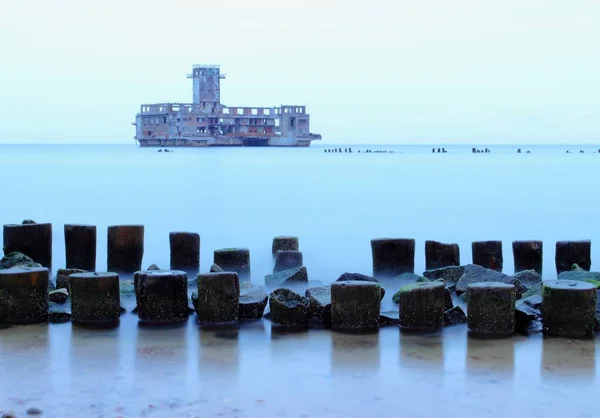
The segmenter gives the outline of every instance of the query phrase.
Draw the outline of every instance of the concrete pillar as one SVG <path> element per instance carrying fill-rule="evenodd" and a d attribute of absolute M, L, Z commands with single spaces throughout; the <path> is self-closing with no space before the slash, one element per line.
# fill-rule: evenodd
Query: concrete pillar
<path fill-rule="evenodd" d="M 197 310 L 198 322 L 203 325 L 224 325 L 238 322 L 239 316 L 240 282 L 238 274 L 230 272 L 218 272 L 214 273 L 199 274 L 197 282 L 198 284 L 198 305 Z"/>
<path fill-rule="evenodd" d="M 373 276 L 396 276 L 405 273 L 414 273 L 415 243 L 415 239 L 398 239 L 382 238 L 380 239 L 372 239 L 371 242 L 373 266 Z"/>
<path fill-rule="evenodd" d="M 469 330 L 477 334 L 482 334 L 503 336 L 512 335 L 515 330 L 515 309 L 516 289 L 514 285 L 500 282 L 481 282 L 467 285 L 467 322 Z"/>
<path fill-rule="evenodd" d="M 170 250 L 170 270 L 181 270 L 186 272 L 190 276 L 194 277 L 198 274 L 200 263 L 200 237 L 198 233 L 184 232 L 172 232 L 169 234 Z"/>
<path fill-rule="evenodd" d="M 48 318 L 48 293 L 49 271 L 47 268 L 39 268 L 33 268 L 23 269 L 15 268 L 0 270 L 0 323 L 9 324 L 25 324 L 47 322 Z"/>
<path fill-rule="evenodd" d="M 277 251 L 281 250 L 284 251 L 299 251 L 299 241 L 298 237 L 292 236 L 278 236 L 273 238 L 272 247 L 272 254 L 275 255 Z"/>
<path fill-rule="evenodd" d="M 117 273 L 102 272 L 97 273 L 76 273 L 69 275 L 69 284 L 71 303 L 72 322 L 78 324 L 86 324 L 111 325 L 119 323 L 120 309 L 120 300 L 119 277 Z"/>
<path fill-rule="evenodd" d="M 249 280 L 251 272 L 250 259 L 250 254 L 249 249 L 243 248 L 229 248 L 227 249 L 223 249 L 215 250 L 213 263 L 217 265 L 227 272 L 233 272 L 238 273 L 240 280 Z"/>
<path fill-rule="evenodd" d="M 66 261 L 66 269 L 79 269 L 89 271 L 96 271 L 96 265 L 97 231 L 95 225 L 65 224 L 64 227 L 65 247 Z"/>
<path fill-rule="evenodd" d="M 271 320 L 275 326 L 291 328 L 308 328 L 308 314 L 309 302 L 308 298 L 302 296 L 288 289 L 281 288 L 272 292 L 269 296 L 269 301 Z"/>
<path fill-rule="evenodd" d="M 157 271 L 137 271 L 134 275 L 134 286 L 137 304 L 138 316 L 141 322 L 150 323 L 173 323 L 186 321 L 189 317 L 187 273 L 180 271 L 159 270 Z"/>
<path fill-rule="evenodd" d="M 556 264 L 557 274 L 566 271 L 570 271 L 573 264 L 576 264 L 583 269 L 589 271 L 591 267 L 591 240 L 581 240 L 579 241 L 560 241 L 556 242 L 555 264 Z"/>
<path fill-rule="evenodd" d="M 5 254 L 15 251 L 25 254 L 44 267 L 52 269 L 52 225 L 49 223 L 28 223 L 26 224 L 8 224 L 3 226 L 3 249 Z"/>
<path fill-rule="evenodd" d="M 108 226 L 107 261 L 108 271 L 127 274 L 131 274 L 142 269 L 142 262 L 144 250 L 144 225 L 118 225 L 118 226 Z"/>
<path fill-rule="evenodd" d="M 460 253 L 458 244 L 454 243 L 447 244 L 435 241 L 427 240 L 425 243 L 425 248 L 426 270 L 430 270 L 452 266 L 460 266 Z"/>
<path fill-rule="evenodd" d="M 276 252 L 275 259 L 275 264 L 273 269 L 273 273 L 276 273 L 280 271 L 296 268 L 303 266 L 303 259 L 302 252 L 298 251 L 288 251 L 280 250 Z"/>
<path fill-rule="evenodd" d="M 440 329 L 444 326 L 444 315 L 446 299 L 445 296 L 445 285 L 441 282 L 420 282 L 401 287 L 399 291 L 399 323 L 401 330 L 411 332 L 432 331 Z"/>
<path fill-rule="evenodd" d="M 513 241 L 512 245 L 513 249 L 514 263 L 514 269 L 515 273 L 525 270 L 535 270 L 542 278 L 543 256 L 543 241 L 530 240 L 528 241 Z"/>
<path fill-rule="evenodd" d="M 472 243 L 472 258 L 473 264 L 481 266 L 485 268 L 501 272 L 503 268 L 503 264 L 502 241 L 476 241 Z"/>
<path fill-rule="evenodd" d="M 594 332 L 597 291 L 595 285 L 582 281 L 560 280 L 544 281 L 542 291 L 543 295 L 542 312 L 543 333 L 552 336 L 574 338 L 583 338 L 592 337 Z"/>
<path fill-rule="evenodd" d="M 331 322 L 333 330 L 342 331 L 367 331 L 379 329 L 380 306 L 381 296 L 381 288 L 379 284 L 375 282 L 355 281 L 343 281 L 331 283 Z"/>

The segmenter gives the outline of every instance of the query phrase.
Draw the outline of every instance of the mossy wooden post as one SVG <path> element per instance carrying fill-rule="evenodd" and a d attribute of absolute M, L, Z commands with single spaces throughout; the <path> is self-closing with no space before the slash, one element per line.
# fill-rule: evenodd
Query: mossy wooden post
<path fill-rule="evenodd" d="M 331 321 L 332 329 L 338 331 L 371 331 L 379 328 L 380 307 L 381 295 L 381 288 L 378 282 L 354 281 L 340 281 L 331 284 Z"/>
<path fill-rule="evenodd" d="M 239 318 L 240 285 L 238 273 L 233 272 L 216 272 L 214 273 L 199 274 L 197 282 L 198 298 L 197 316 L 199 324 L 210 326 L 231 324 L 238 322 Z"/>
<path fill-rule="evenodd" d="M 30 257 L 34 261 L 51 270 L 52 266 L 52 223 L 27 223 L 25 224 L 8 224 L 3 226 L 3 250 L 5 254 L 15 251 L 22 253 Z"/>
<path fill-rule="evenodd" d="M 542 278 L 543 256 L 543 241 L 529 240 L 527 241 L 513 241 L 512 245 L 514 260 L 514 271 L 515 273 L 526 270 L 535 270 Z"/>
<path fill-rule="evenodd" d="M 302 252 L 298 251 L 278 250 L 275 255 L 275 264 L 273 270 L 273 274 L 284 270 L 301 267 L 303 264 L 303 257 Z"/>
<path fill-rule="evenodd" d="M 442 328 L 444 324 L 445 292 L 445 285 L 441 282 L 420 282 L 401 287 L 398 293 L 399 297 L 399 325 L 401 330 L 411 332 L 434 331 Z"/>
<path fill-rule="evenodd" d="M 170 251 L 170 270 L 181 270 L 186 272 L 189 276 L 194 277 L 198 274 L 200 266 L 200 237 L 198 233 L 186 232 L 171 232 L 169 235 Z"/>
<path fill-rule="evenodd" d="M 187 320 L 189 316 L 187 274 L 182 271 L 154 270 L 152 271 L 139 271 L 134 273 L 134 286 L 139 318 L 141 322 L 150 323 L 172 323 L 181 322 Z"/>
<path fill-rule="evenodd" d="M 585 338 L 593 336 L 595 324 L 595 318 L 597 290 L 593 284 L 581 281 L 562 280 L 543 281 L 542 294 L 543 294 L 542 313 L 543 332 L 551 336 L 575 338 Z"/>
<path fill-rule="evenodd" d="M 119 277 L 117 273 L 103 272 L 96 273 L 76 273 L 69 275 L 69 286 L 70 290 L 72 322 L 78 324 L 103 324 L 110 325 L 119 323 L 120 309 L 120 300 Z"/>
<path fill-rule="evenodd" d="M 107 261 L 108 271 L 115 272 L 121 274 L 131 274 L 141 269 L 144 250 L 144 225 L 118 225 L 108 227 L 107 256 Z"/>
<path fill-rule="evenodd" d="M 89 271 L 96 271 L 97 230 L 95 225 L 65 224 L 64 229 L 66 264 L 66 269 L 79 269 Z"/>
<path fill-rule="evenodd" d="M 472 243 L 472 261 L 474 265 L 478 265 L 495 271 L 502 272 L 503 268 L 503 262 L 502 241 L 476 241 Z"/>
<path fill-rule="evenodd" d="M 459 245 L 456 243 L 443 243 L 430 240 L 425 241 L 425 248 L 426 270 L 430 270 L 452 266 L 460 266 L 460 254 Z"/>
<path fill-rule="evenodd" d="M 415 243 L 415 239 L 402 239 L 380 238 L 371 240 L 373 271 L 373 277 L 380 277 L 387 276 L 394 277 L 404 273 L 414 273 Z"/>
<path fill-rule="evenodd" d="M 273 238 L 272 247 L 272 253 L 275 257 L 276 252 L 280 250 L 285 251 L 299 251 L 299 241 L 298 237 L 292 236 L 278 236 Z"/>
<path fill-rule="evenodd" d="M 29 324 L 34 323 L 47 322 L 48 318 L 48 293 L 49 269 L 37 267 L 24 269 L 14 268 L 0 270 L 0 323 L 9 324 Z"/>
<path fill-rule="evenodd" d="M 287 328 L 308 328 L 308 317 L 309 299 L 298 294 L 289 289 L 279 288 L 270 293 L 269 298 L 269 303 L 271 316 L 271 320 L 275 326 Z"/>
<path fill-rule="evenodd" d="M 514 334 L 515 328 L 515 311 L 516 289 L 514 285 L 500 282 L 481 282 L 467 285 L 467 322 L 469 330 L 475 334 L 487 335 L 508 336 Z"/>
<path fill-rule="evenodd" d="M 556 242 L 555 262 L 557 271 L 557 275 L 565 271 L 570 271 L 573 265 L 576 264 L 583 269 L 589 271 L 591 267 L 591 240 L 581 240 L 579 241 L 560 241 Z"/>
<path fill-rule="evenodd" d="M 245 248 L 229 248 L 225 249 L 214 250 L 214 258 L 213 262 L 227 272 L 234 272 L 238 274 L 240 281 L 249 280 L 251 272 L 250 257 L 249 249 Z"/>

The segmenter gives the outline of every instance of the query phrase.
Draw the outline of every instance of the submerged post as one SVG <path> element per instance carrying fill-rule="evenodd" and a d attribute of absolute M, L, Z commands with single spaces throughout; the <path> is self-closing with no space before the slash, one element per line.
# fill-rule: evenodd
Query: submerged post
<path fill-rule="evenodd" d="M 34 223 L 25 220 L 23 224 L 6 224 L 3 228 L 3 249 L 5 254 L 15 251 L 25 254 L 41 265 L 50 269 L 52 266 L 52 223 Z"/>
<path fill-rule="evenodd" d="M 194 277 L 198 274 L 200 263 L 200 237 L 198 233 L 184 232 L 171 232 L 169 235 L 170 251 L 170 270 L 181 270 Z"/>
<path fill-rule="evenodd" d="M 141 269 L 144 250 L 144 225 L 117 225 L 117 226 L 108 226 L 107 261 L 108 271 L 119 273 L 131 274 Z"/>
<path fill-rule="evenodd" d="M 371 240 L 373 268 L 373 276 L 396 276 L 405 273 L 414 273 L 415 239 L 403 239 L 381 238 Z"/>
<path fill-rule="evenodd" d="M 79 269 L 89 271 L 96 271 L 96 256 L 97 236 L 96 225 L 64 224 L 64 231 L 65 243 L 66 269 Z"/>

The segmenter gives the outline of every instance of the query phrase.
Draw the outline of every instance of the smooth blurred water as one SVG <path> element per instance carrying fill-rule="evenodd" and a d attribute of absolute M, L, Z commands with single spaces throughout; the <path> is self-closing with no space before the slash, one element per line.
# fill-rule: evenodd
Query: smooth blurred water
<path fill-rule="evenodd" d="M 252 280 L 259 285 L 272 268 L 271 241 L 274 235 L 298 235 L 310 279 L 331 282 L 344 272 L 371 273 L 371 237 L 411 237 L 417 239 L 416 272 L 424 269 L 424 241 L 428 239 L 460 243 L 462 264 L 471 262 L 470 242 L 492 238 L 504 242 L 505 272 L 513 272 L 511 240 L 540 239 L 544 241 L 544 277 L 555 277 L 554 242 L 565 239 L 592 239 L 592 269 L 598 270 L 599 254 L 597 220 L 600 184 L 600 154 L 591 146 L 554 147 L 521 146 L 532 154 L 516 154 L 516 146 L 491 147 L 490 154 L 471 154 L 471 146 L 446 146 L 447 154 L 431 154 L 431 146 L 352 146 L 353 153 L 327 154 L 323 144 L 306 149 L 254 148 L 175 149 L 167 154 L 134 146 L 0 146 L 0 176 L 3 180 L 0 223 L 19 223 L 24 219 L 54 223 L 54 269 L 64 267 L 63 223 L 88 223 L 98 225 L 98 271 L 106 268 L 106 226 L 114 224 L 140 223 L 146 226 L 144 265 L 169 266 L 168 232 L 189 230 L 201 234 L 201 270 L 208 271 L 214 249 L 239 246 L 251 249 Z M 368 336 L 349 336 L 323 331 L 284 335 L 272 332 L 268 321 L 243 326 L 238 332 L 201 332 L 191 318 L 185 327 L 168 329 L 139 329 L 136 316 L 128 312 L 116 331 L 81 330 L 68 324 L 19 327 L 0 330 L 0 411 L 14 410 L 22 417 L 29 406 L 40 407 L 47 417 L 219 416 L 350 417 L 391 416 L 430 417 L 442 413 L 445 417 L 594 416 L 597 408 L 593 393 L 598 390 L 595 342 L 518 337 L 499 341 L 475 341 L 467 338 L 465 326 L 450 327 L 438 336 L 404 336 L 394 326 Z M 394 153 L 357 153 L 370 148 Z"/>

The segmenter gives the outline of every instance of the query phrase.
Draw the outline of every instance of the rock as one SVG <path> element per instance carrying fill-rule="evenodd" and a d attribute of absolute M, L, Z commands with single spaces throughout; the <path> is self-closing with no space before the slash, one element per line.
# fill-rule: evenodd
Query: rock
<path fill-rule="evenodd" d="M 142 262 L 144 251 L 144 225 L 117 225 L 108 227 L 107 238 L 107 268 L 109 272 L 113 272 L 121 274 L 131 274 L 141 270 Z"/>
<path fill-rule="evenodd" d="M 240 289 L 248 289 L 255 288 L 251 281 L 242 281 L 244 282 L 240 282 Z M 257 285 L 256 288 L 259 288 Z"/>
<path fill-rule="evenodd" d="M 49 301 L 48 308 L 48 322 L 53 323 L 61 323 L 70 322 L 71 318 L 71 314 L 65 305 L 60 305 Z"/>
<path fill-rule="evenodd" d="M 447 287 L 454 287 L 464 273 L 466 267 L 462 266 L 449 266 L 451 267 L 446 267 L 432 270 L 428 270 L 423 273 L 423 276 L 431 280 L 443 279 Z"/>
<path fill-rule="evenodd" d="M 132 280 L 119 280 L 120 297 L 130 297 L 135 296 L 135 290 L 134 281 Z"/>
<path fill-rule="evenodd" d="M 191 299 L 192 305 L 196 313 L 198 310 L 198 293 L 196 292 L 192 292 L 191 297 Z M 137 310 L 137 307 L 136 308 Z"/>
<path fill-rule="evenodd" d="M 453 325 L 467 323 L 467 318 L 462 308 L 457 306 L 449 309 L 444 312 L 444 326 L 451 326 Z"/>
<path fill-rule="evenodd" d="M 48 282 L 48 291 L 49 293 L 54 290 L 56 290 L 56 286 L 54 282 L 50 280 Z"/>
<path fill-rule="evenodd" d="M 32 407 L 30 408 L 28 408 L 26 412 L 28 414 L 26 415 L 35 416 L 42 415 L 42 410 L 38 408 Z"/>
<path fill-rule="evenodd" d="M 79 269 L 58 269 L 56 279 L 56 288 L 59 289 L 63 288 L 68 290 L 69 286 L 69 275 L 77 273 L 87 273 L 87 271 Z"/>
<path fill-rule="evenodd" d="M 186 272 L 190 276 L 194 277 L 199 273 L 200 259 L 200 237 L 198 233 L 188 232 L 171 232 L 169 235 L 170 251 L 170 270 L 181 270 Z"/>
<path fill-rule="evenodd" d="M 47 322 L 48 318 L 48 268 L 38 268 L 21 269 L 13 268 L 0 270 L 0 323 L 11 324 L 30 324 L 43 322 Z"/>
<path fill-rule="evenodd" d="M 69 295 L 67 289 L 63 288 L 49 292 L 48 297 L 49 301 L 54 303 L 61 304 L 65 303 Z"/>
<path fill-rule="evenodd" d="M 66 268 L 74 268 L 89 271 L 96 271 L 97 237 L 97 230 L 95 225 L 64 224 L 64 230 L 65 244 Z"/>
<path fill-rule="evenodd" d="M 436 282 L 428 283 L 417 283 L 401 287 L 399 291 L 399 321 L 400 329 L 404 331 L 432 331 L 443 327 L 444 321 L 444 306 L 445 302 L 444 291 L 445 287 L 442 283 Z"/>
<path fill-rule="evenodd" d="M 274 273 L 285 270 L 302 267 L 303 263 L 303 257 L 301 252 L 297 251 L 284 251 L 280 250 L 275 253 L 275 264 L 273 270 Z"/>
<path fill-rule="evenodd" d="M 299 241 L 298 237 L 292 236 L 278 236 L 273 238 L 272 249 L 272 254 L 275 255 L 277 251 L 281 250 L 286 251 L 299 251 Z"/>
<path fill-rule="evenodd" d="M 543 281 L 534 285 L 525 292 L 523 293 L 522 298 L 526 298 L 537 295 L 542 295 L 542 285 Z"/>
<path fill-rule="evenodd" d="M 137 315 L 138 313 L 138 309 L 137 305 L 132 309 L 131 313 L 132 311 L 132 313 Z M 197 302 L 197 293 L 196 295 L 196 304 Z M 192 295 L 193 297 L 193 294 Z"/>
<path fill-rule="evenodd" d="M 36 224 L 36 222 L 30 219 L 26 219 L 22 221 L 22 225 Z"/>
<path fill-rule="evenodd" d="M 525 270 L 535 270 L 542 277 L 543 257 L 543 242 L 533 240 L 531 241 L 513 241 L 512 245 L 514 261 L 514 271 L 519 272 Z"/>
<path fill-rule="evenodd" d="M 380 283 L 368 281 L 337 281 L 331 284 L 331 325 L 333 330 L 344 331 L 362 331 L 375 330 L 379 328 L 379 324 L 381 293 Z"/>
<path fill-rule="evenodd" d="M 384 311 L 386 312 L 381 312 L 379 320 L 380 324 L 380 327 L 389 326 L 397 326 L 399 323 L 399 311 Z"/>
<path fill-rule="evenodd" d="M 157 271 L 161 270 L 156 264 L 152 264 L 145 270 L 150 271 Z"/>
<path fill-rule="evenodd" d="M 309 307 L 308 311 L 309 319 L 324 325 L 329 328 L 331 325 L 331 286 L 320 286 L 318 287 L 312 287 L 306 290 L 305 295 L 309 300 Z"/>
<path fill-rule="evenodd" d="M 431 282 L 431 280 L 425 277 L 418 277 L 418 280 L 417 278 L 416 283 L 426 283 Z"/>
<path fill-rule="evenodd" d="M 28 267 L 33 268 L 38 267 L 42 267 L 42 265 L 33 261 L 31 258 L 17 251 L 13 251 L 6 254 L 0 261 L 0 269 L 6 269 L 18 267 L 21 268 Z"/>
<path fill-rule="evenodd" d="M 460 266 L 460 253 L 458 244 L 454 243 L 444 243 L 428 240 L 425 243 L 426 270 L 430 270 L 440 268 L 451 266 Z"/>
<path fill-rule="evenodd" d="M 225 272 L 234 272 L 238 274 L 240 281 L 249 280 L 251 272 L 250 255 L 249 249 L 245 248 L 227 248 L 214 251 L 214 256 L 213 263 L 219 265 Z"/>
<path fill-rule="evenodd" d="M 589 272 L 591 265 L 591 240 L 581 240 L 579 241 L 560 241 L 556 242 L 555 263 L 558 275 L 559 274 L 566 271 L 570 271 L 573 265 L 576 264 L 581 268 Z"/>
<path fill-rule="evenodd" d="M 541 330 L 541 322 L 532 326 L 532 322 L 541 320 L 541 315 L 542 295 L 533 295 L 516 301 L 515 308 L 515 323 L 516 331 L 524 335 L 529 335 L 537 330 Z"/>
<path fill-rule="evenodd" d="M 504 282 L 478 282 L 469 284 L 467 288 L 467 322 L 469 330 L 474 333 L 481 334 L 504 336 L 513 334 L 515 330 L 515 311 L 516 289 L 514 285 Z"/>
<path fill-rule="evenodd" d="M 558 276 L 558 280 L 563 280 L 580 281 L 589 283 L 593 285 L 598 288 L 600 288 L 600 272 L 591 272 L 579 269 L 574 270 L 561 272 Z"/>
<path fill-rule="evenodd" d="M 473 262 L 472 264 L 481 266 L 495 271 L 502 272 L 503 264 L 502 241 L 476 241 L 472 243 L 472 258 Z"/>
<path fill-rule="evenodd" d="M 521 297 L 523 293 L 528 289 L 524 287 L 519 280 L 505 274 L 479 266 L 473 265 L 467 265 L 465 268 L 465 272 L 456 285 L 456 294 L 459 295 L 466 291 L 468 284 L 486 282 L 500 282 L 510 284 L 515 286 L 517 293 L 517 298 Z"/>
<path fill-rule="evenodd" d="M 163 323 L 179 323 L 187 320 L 189 316 L 187 273 L 177 270 L 173 271 L 160 270 L 162 271 L 138 271 L 134 273 L 134 287 L 138 310 L 139 321 L 152 324 Z"/>
<path fill-rule="evenodd" d="M 304 328 L 308 326 L 308 314 L 309 302 L 308 298 L 302 296 L 288 289 L 281 288 L 271 292 L 269 299 L 269 303 L 272 322 L 277 325 L 285 327 L 300 328 Z"/>
<path fill-rule="evenodd" d="M 240 285 L 238 273 L 232 272 L 217 272 L 213 273 L 200 274 L 198 281 L 198 302 L 196 311 L 198 318 L 198 322 L 203 325 L 221 325 L 235 323 L 239 321 L 240 301 Z"/>
<path fill-rule="evenodd" d="M 104 273 L 76 273 L 69 276 L 69 285 L 71 302 L 72 322 L 79 324 L 117 324 L 121 314 L 119 280 L 118 274 L 114 273 L 102 272 Z"/>
<path fill-rule="evenodd" d="M 373 267 L 373 277 L 383 277 L 385 276 L 394 277 L 406 272 L 410 273 L 414 273 L 415 239 L 403 239 L 382 238 L 371 240 L 372 257 Z"/>
<path fill-rule="evenodd" d="M 529 288 L 541 282 L 541 278 L 538 273 L 534 270 L 524 270 L 517 273 L 512 276 L 513 277 L 521 282 L 521 284 L 527 288 Z"/>
<path fill-rule="evenodd" d="M 19 252 L 28 256 L 35 262 L 51 270 L 52 266 L 52 224 L 48 223 L 32 224 L 10 224 L 4 225 L 3 232 L 3 248 L 5 255 L 14 252 Z"/>
<path fill-rule="evenodd" d="M 239 321 L 251 321 L 260 320 L 262 317 L 268 301 L 268 295 L 260 287 L 255 287 L 250 289 L 246 289 L 241 292 L 239 300 Z"/>
<path fill-rule="evenodd" d="M 444 299 L 444 308 L 446 311 L 452 308 L 453 308 L 454 304 L 453 303 L 452 296 L 451 292 L 449 288 L 445 287 L 444 294 L 445 298 Z"/>
<path fill-rule="evenodd" d="M 119 314 L 122 315 L 126 313 L 127 312 L 126 308 L 125 308 L 122 306 L 120 306 L 119 309 Z"/>
<path fill-rule="evenodd" d="M 287 286 L 300 283 L 307 284 L 308 282 L 308 277 L 306 267 L 302 266 L 302 267 L 295 268 L 281 271 L 270 275 L 265 276 L 265 283 L 267 287 L 278 287 Z"/>
<path fill-rule="evenodd" d="M 348 273 L 343 273 L 336 281 L 336 282 L 347 281 L 359 281 L 374 282 L 379 283 L 379 281 L 373 277 L 357 273 L 350 273 L 346 272 Z M 380 287 L 381 295 L 381 299 L 383 299 L 385 295 L 385 289 L 382 287 Z"/>
<path fill-rule="evenodd" d="M 542 321 L 544 334 L 557 337 L 580 338 L 592 337 L 594 332 L 597 296 L 597 289 L 595 285 L 581 281 L 563 280 L 552 280 L 544 282 L 543 287 Z"/>
<path fill-rule="evenodd" d="M 210 272 L 223 272 L 224 270 L 216 264 L 213 263 L 210 268 Z"/>

